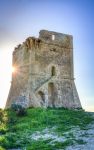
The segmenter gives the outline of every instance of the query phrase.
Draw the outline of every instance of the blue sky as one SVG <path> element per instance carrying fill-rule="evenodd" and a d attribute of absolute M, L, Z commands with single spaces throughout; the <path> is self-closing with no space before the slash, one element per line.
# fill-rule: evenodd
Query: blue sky
<path fill-rule="evenodd" d="M 74 39 L 74 71 L 76 80 L 75 80 L 77 88 L 83 107 L 84 108 L 88 110 L 94 110 L 94 66 L 93 68 L 94 62 L 94 8 L 94 1 L 92 0 L 38 0 L 0 0 L 0 64 L 1 62 L 0 68 L 0 72 L 2 72 L 0 76 L 0 78 L 2 82 L 2 84 L 0 83 L 1 94 L 0 99 L 0 100 L 3 106 L 4 105 L 6 98 L 8 94 L 9 86 L 10 86 L 11 74 L 8 70 L 9 67 L 10 69 L 12 57 L 11 55 L 13 50 L 16 45 L 22 42 L 29 36 L 38 36 L 38 34 L 39 30 L 44 29 L 68 34 L 72 34 Z M 4 81 L 4 85 L 2 87 L 2 85 Z M 5 57 L 6 54 L 6 59 Z"/>

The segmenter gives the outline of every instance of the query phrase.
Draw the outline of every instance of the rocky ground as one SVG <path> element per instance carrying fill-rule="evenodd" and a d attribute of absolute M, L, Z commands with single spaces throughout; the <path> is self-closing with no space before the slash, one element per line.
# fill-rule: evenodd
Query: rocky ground
<path fill-rule="evenodd" d="M 48 140 L 50 139 L 52 141 L 48 143 L 51 145 L 55 145 L 55 142 L 60 142 L 62 143 L 68 140 L 68 139 L 73 141 L 72 145 L 66 147 L 65 149 L 68 150 L 94 150 L 94 122 L 93 122 L 90 124 L 83 130 L 80 129 L 78 125 L 78 127 L 73 126 L 72 129 L 67 132 L 65 132 L 63 136 L 60 136 L 54 132 L 54 128 L 55 129 L 57 128 L 55 127 L 51 129 L 45 128 L 47 129 L 45 129 L 41 132 L 38 131 L 33 134 L 32 134 L 30 138 L 36 141 L 41 140 L 39 139 Z M 62 149 L 56 149 L 59 150 L 64 150 Z M 79 142 L 76 142 L 77 141 Z"/>

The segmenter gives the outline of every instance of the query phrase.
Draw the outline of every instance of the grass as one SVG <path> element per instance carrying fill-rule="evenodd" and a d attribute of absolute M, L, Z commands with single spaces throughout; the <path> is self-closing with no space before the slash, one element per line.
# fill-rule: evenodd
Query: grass
<path fill-rule="evenodd" d="M 61 148 L 66 149 L 64 148 L 71 144 L 72 146 L 74 137 L 70 132 L 69 136 L 66 141 L 62 142 L 55 142 L 54 144 L 50 144 L 51 140 L 51 139 L 46 140 L 40 139 L 37 141 L 30 139 L 30 135 L 31 135 L 37 131 L 43 132 L 42 131 L 46 128 L 53 129 L 51 128 L 56 127 L 54 130 L 54 132 L 60 136 L 63 136 L 65 132 L 68 132 L 73 126 L 78 127 L 82 130 L 85 130 L 88 124 L 92 122 L 93 120 L 93 118 L 88 114 L 90 113 L 86 113 L 83 111 L 77 111 L 60 108 L 61 109 L 55 109 L 47 108 L 49 109 L 37 108 L 31 108 L 27 109 L 27 115 L 22 117 L 17 116 L 12 110 L 6 110 L 4 111 L 0 110 L 1 115 L 0 120 L 0 150 L 15 148 L 20 148 L 24 150 L 25 147 L 26 149 L 27 150 L 53 150 Z M 81 144 L 85 143 L 81 140 L 74 140 L 80 144 Z"/>

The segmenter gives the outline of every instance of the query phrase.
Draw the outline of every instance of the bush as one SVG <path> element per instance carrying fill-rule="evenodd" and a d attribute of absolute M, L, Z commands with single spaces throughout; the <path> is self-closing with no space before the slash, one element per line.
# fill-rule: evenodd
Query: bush
<path fill-rule="evenodd" d="M 12 104 L 11 107 L 12 110 L 15 111 L 18 116 L 23 116 L 27 114 L 26 108 L 21 105 L 17 104 Z"/>
<path fill-rule="evenodd" d="M 5 123 L 7 119 L 7 118 L 6 114 L 4 110 L 0 109 L 0 124 L 3 123 Z"/>
<path fill-rule="evenodd" d="M 11 106 L 11 108 L 13 111 L 17 111 L 22 108 L 22 106 L 18 104 L 14 104 L 14 102 Z"/>
<path fill-rule="evenodd" d="M 0 150 L 6 150 L 4 148 L 0 146 Z"/>
<path fill-rule="evenodd" d="M 2 109 L 0 109 L 0 122 L 3 122 L 4 113 Z"/>
<path fill-rule="evenodd" d="M 17 120 L 16 118 L 11 116 L 11 117 L 8 118 L 8 123 L 10 124 L 14 124 L 18 121 Z"/>

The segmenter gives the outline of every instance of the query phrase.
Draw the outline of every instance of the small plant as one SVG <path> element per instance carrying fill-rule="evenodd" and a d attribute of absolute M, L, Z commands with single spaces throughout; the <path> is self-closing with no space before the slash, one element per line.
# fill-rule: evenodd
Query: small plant
<path fill-rule="evenodd" d="M 12 110 L 15 111 L 18 116 L 23 116 L 27 114 L 26 108 L 19 104 L 12 104 L 11 107 Z"/>
<path fill-rule="evenodd" d="M 22 106 L 18 104 L 13 103 L 11 106 L 11 109 L 14 111 L 18 111 Z"/>
<path fill-rule="evenodd" d="M 15 124 L 17 121 L 18 120 L 14 117 L 9 117 L 8 119 L 8 123 L 11 124 Z"/>
<path fill-rule="evenodd" d="M 0 122 L 3 122 L 3 112 L 1 108 L 0 111 Z"/>

